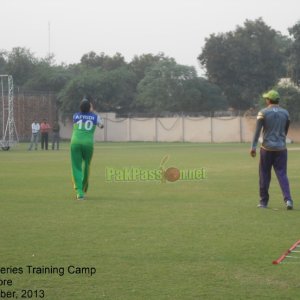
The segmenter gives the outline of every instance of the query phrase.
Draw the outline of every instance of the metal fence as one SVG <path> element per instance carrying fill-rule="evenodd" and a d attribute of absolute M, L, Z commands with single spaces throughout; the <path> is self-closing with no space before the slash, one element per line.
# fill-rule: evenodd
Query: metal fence
<path fill-rule="evenodd" d="M 14 98 L 14 117 L 17 130 L 20 141 L 26 141 L 30 139 L 31 133 L 31 125 L 34 120 L 41 123 L 44 118 L 51 124 L 56 120 L 58 116 L 58 112 L 55 95 L 51 93 L 25 93 L 15 93 Z"/>

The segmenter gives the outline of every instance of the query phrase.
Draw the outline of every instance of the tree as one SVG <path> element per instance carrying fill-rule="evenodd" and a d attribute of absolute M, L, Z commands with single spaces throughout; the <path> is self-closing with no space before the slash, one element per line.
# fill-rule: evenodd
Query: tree
<path fill-rule="evenodd" d="M 156 55 L 150 54 L 143 54 L 139 56 L 136 55 L 129 64 L 129 68 L 136 74 L 137 82 L 137 83 L 143 79 L 145 75 L 147 70 L 157 63 L 161 61 L 167 60 L 170 58 L 165 57 L 164 53 L 160 53 Z"/>
<path fill-rule="evenodd" d="M 0 74 L 4 74 L 6 69 L 6 62 L 7 52 L 5 51 L 0 51 Z"/>
<path fill-rule="evenodd" d="M 292 27 L 288 29 L 289 33 L 293 38 L 293 42 L 290 47 L 289 66 L 289 70 L 290 76 L 295 84 L 299 86 L 300 86 L 300 21 L 297 23 Z"/>
<path fill-rule="evenodd" d="M 92 51 L 88 53 L 83 55 L 81 59 L 81 64 L 89 68 L 95 68 L 100 67 L 106 70 L 113 70 L 121 67 L 126 65 L 124 58 L 120 53 L 116 53 L 115 55 L 111 57 L 102 52 L 98 55 L 94 52 Z"/>
<path fill-rule="evenodd" d="M 122 67 L 117 69 L 109 71 L 99 68 L 89 69 L 70 80 L 61 91 L 58 95 L 62 110 L 68 113 L 78 110 L 78 102 L 85 96 L 92 96 L 95 107 L 98 111 L 107 111 L 126 110 L 129 108 L 134 97 L 135 88 L 134 81 L 134 74 L 126 67 Z"/>
<path fill-rule="evenodd" d="M 114 70 L 103 72 L 99 78 L 99 83 L 98 81 L 97 87 L 96 102 L 99 108 L 103 111 L 109 111 L 128 112 L 132 105 L 133 100 L 135 96 L 136 86 L 135 81 L 135 77 L 134 73 L 125 66 Z"/>
<path fill-rule="evenodd" d="M 195 97 L 191 98 L 193 101 L 193 105 L 189 105 L 189 111 L 202 111 L 211 112 L 219 110 L 224 110 L 228 108 L 228 104 L 227 100 L 219 86 L 210 82 L 204 78 L 197 78 L 193 84 L 194 89 L 197 89 L 200 93 L 200 98 Z"/>
<path fill-rule="evenodd" d="M 6 72 L 7 74 L 12 75 L 14 80 L 14 84 L 17 86 L 22 86 L 31 76 L 35 68 L 36 60 L 36 59 L 29 49 L 18 47 L 17 48 L 13 48 L 11 52 L 7 54 Z"/>
<path fill-rule="evenodd" d="M 173 58 L 168 60 L 160 61 L 147 71 L 143 80 L 138 85 L 136 103 L 136 108 L 143 111 L 157 113 L 164 111 L 178 112 L 187 111 L 199 111 L 205 109 L 209 109 L 218 107 L 217 101 L 215 97 L 217 86 L 209 87 L 209 85 L 205 79 L 198 79 L 195 68 L 177 64 Z M 219 99 L 225 100 L 219 89 Z M 209 93 L 210 87 L 213 91 L 213 97 L 210 97 Z M 211 101 L 211 105 L 207 104 Z M 223 104 L 227 102 L 224 100 Z"/>
<path fill-rule="evenodd" d="M 290 85 L 288 86 L 277 86 L 276 88 L 278 91 L 280 95 L 280 105 L 288 110 L 290 115 L 291 121 L 300 121 L 300 89 L 294 86 Z"/>
<path fill-rule="evenodd" d="M 274 85 L 277 81 L 284 73 L 284 55 L 280 47 L 281 35 L 265 24 L 261 18 L 254 21 L 246 20 L 243 27 L 238 26 L 234 32 L 223 33 L 217 35 L 213 34 L 208 38 L 202 52 L 198 57 L 202 66 L 206 68 L 207 76 L 210 81 L 220 86 L 224 91 L 231 106 L 237 109 L 246 109 L 253 106 L 262 92 Z"/>
<path fill-rule="evenodd" d="M 27 81 L 23 85 L 23 90 L 35 91 L 52 92 L 58 93 L 64 86 L 70 78 L 71 74 L 69 74 L 67 68 L 62 65 L 60 66 L 51 66 L 46 58 L 41 60 L 37 61 L 31 75 Z"/>

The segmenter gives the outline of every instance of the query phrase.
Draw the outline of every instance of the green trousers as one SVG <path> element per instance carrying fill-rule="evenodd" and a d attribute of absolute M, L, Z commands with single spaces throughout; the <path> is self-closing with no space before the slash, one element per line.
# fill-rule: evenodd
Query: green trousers
<path fill-rule="evenodd" d="M 90 165 L 92 160 L 93 152 L 93 145 L 71 144 L 71 156 L 72 170 L 72 174 L 74 186 L 77 196 L 83 197 L 85 192 L 87 192 L 88 188 L 89 181 Z"/>

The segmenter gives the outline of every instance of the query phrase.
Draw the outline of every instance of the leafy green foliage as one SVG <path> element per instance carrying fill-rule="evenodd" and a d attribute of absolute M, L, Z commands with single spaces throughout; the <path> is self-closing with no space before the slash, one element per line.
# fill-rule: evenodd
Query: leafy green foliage
<path fill-rule="evenodd" d="M 226 104 L 225 100 L 216 86 L 208 83 L 207 80 L 198 78 L 194 68 L 177 64 L 173 59 L 169 59 L 157 63 L 147 71 L 143 80 L 141 80 L 136 91 L 138 92 L 136 102 L 138 107 L 149 112 L 174 111 L 174 112 L 187 111 L 197 111 L 224 108 Z M 210 97 L 210 91 L 213 91 L 212 95 Z"/>
<path fill-rule="evenodd" d="M 238 26 L 235 31 L 216 35 L 212 34 L 206 41 L 205 47 L 198 58 L 201 63 L 206 69 L 209 80 L 219 85 L 224 91 L 231 106 L 237 109 L 247 109 L 255 104 L 254 100 L 265 90 L 274 85 L 284 72 L 283 64 L 284 60 L 284 56 L 279 46 L 282 45 L 277 41 L 281 38 L 276 32 L 264 23 L 262 19 L 258 19 L 255 21 L 246 21 L 243 27 Z"/>
<path fill-rule="evenodd" d="M 136 55 L 129 64 L 129 68 L 135 73 L 137 79 L 137 83 L 138 83 L 144 78 L 147 71 L 157 63 L 161 61 L 167 61 L 169 58 L 164 55 L 164 53 L 159 53 L 158 55 L 148 54 L 143 54 L 139 56 Z"/>
<path fill-rule="evenodd" d="M 6 60 L 6 52 L 4 51 L 0 51 L 0 74 L 5 74 Z"/>
<path fill-rule="evenodd" d="M 279 93 L 281 98 L 280 101 L 280 105 L 287 109 L 288 110 L 290 115 L 291 121 L 300 121 L 300 89 L 294 86 L 290 86 L 282 87 L 278 86 L 277 89 Z"/>
<path fill-rule="evenodd" d="M 295 84 L 299 86 L 300 84 L 300 21 L 297 23 L 292 27 L 288 29 L 289 33 L 293 38 L 293 42 L 290 46 L 289 67 L 289 69 L 290 75 Z"/>
<path fill-rule="evenodd" d="M 15 47 L 17 48 L 13 48 L 11 52 L 7 53 L 7 60 L 5 68 L 6 73 L 13 76 L 15 85 L 21 86 L 30 78 L 34 71 L 37 60 L 34 56 L 28 49 L 19 47 Z"/>
<path fill-rule="evenodd" d="M 133 73 L 126 67 L 121 67 L 115 70 L 107 71 L 99 67 L 92 69 L 88 69 L 71 79 L 61 91 L 58 96 L 61 103 L 62 110 L 66 112 L 73 112 L 78 109 L 79 101 L 85 96 L 92 96 L 95 107 L 98 111 L 113 111 L 117 109 L 121 109 L 128 108 L 131 104 L 134 94 L 133 83 L 135 78 Z"/>
<path fill-rule="evenodd" d="M 105 70 L 113 70 L 121 67 L 126 65 L 124 58 L 120 53 L 116 53 L 115 55 L 111 57 L 102 52 L 99 56 L 94 52 L 92 51 L 82 56 L 81 61 L 82 65 L 88 67 L 86 68 L 91 68 L 100 67 Z"/>
<path fill-rule="evenodd" d="M 33 91 L 56 92 L 56 93 L 60 91 L 68 81 L 70 79 L 70 75 L 65 67 L 61 66 L 50 66 L 47 61 L 40 60 L 36 65 L 30 77 L 23 86 L 23 89 L 26 90 Z"/>

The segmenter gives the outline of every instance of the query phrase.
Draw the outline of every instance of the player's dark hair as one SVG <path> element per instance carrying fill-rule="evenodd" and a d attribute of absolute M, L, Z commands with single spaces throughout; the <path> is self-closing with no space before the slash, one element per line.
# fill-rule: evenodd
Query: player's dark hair
<path fill-rule="evenodd" d="M 90 112 L 91 105 L 89 100 L 85 99 L 83 99 L 80 103 L 80 110 L 82 113 L 86 113 Z"/>
<path fill-rule="evenodd" d="M 273 104 L 279 104 L 279 99 L 274 99 L 276 100 L 269 99 L 270 103 Z"/>

